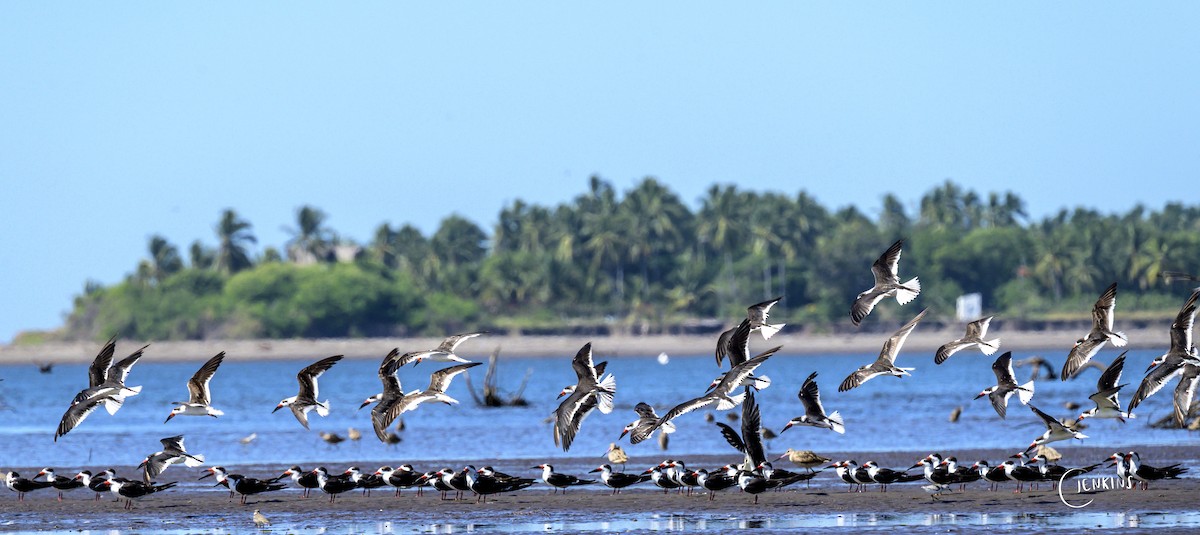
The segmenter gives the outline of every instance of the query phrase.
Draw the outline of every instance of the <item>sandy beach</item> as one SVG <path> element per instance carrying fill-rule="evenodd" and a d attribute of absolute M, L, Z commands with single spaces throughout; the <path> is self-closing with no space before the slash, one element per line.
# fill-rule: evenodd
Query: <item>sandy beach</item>
<path fill-rule="evenodd" d="M 1157 526 L 1193 532 L 1200 524 L 1196 509 L 1196 479 L 1156 481 L 1149 490 L 1114 490 L 1079 494 L 1079 484 L 1068 482 L 1062 495 L 1074 505 L 1090 504 L 1077 510 L 1064 505 L 1058 493 L 1042 483 L 1040 490 L 1014 493 L 1012 484 L 990 492 L 984 482 L 934 499 L 916 484 L 893 485 L 885 494 L 873 488 L 854 494 L 829 471 L 819 474 L 808 489 L 802 483 L 780 491 L 761 494 L 757 506 L 752 496 L 733 489 L 719 493 L 715 502 L 703 494 L 664 493 L 647 482 L 615 496 L 599 485 L 575 488 L 565 494 L 554 494 L 541 482 L 526 490 L 489 497 L 488 503 L 476 503 L 473 496 L 461 501 L 441 501 L 435 491 L 419 497 L 410 489 L 397 498 L 388 488 L 366 497 L 356 490 L 342 495 L 334 504 L 321 492 L 305 500 L 297 487 L 251 497 L 247 506 L 240 505 L 223 491 L 196 480 L 204 469 L 178 467 L 170 468 L 159 481 L 181 481 L 180 486 L 141 500 L 127 513 L 109 494 L 94 502 L 90 491 L 73 490 L 59 503 L 53 491 L 36 491 L 19 503 L 12 492 L 4 497 L 2 530 L 114 530 L 195 532 L 252 529 L 251 512 L 256 508 L 271 518 L 279 532 L 300 532 L 325 528 L 341 532 L 437 532 L 440 525 L 447 531 L 543 531 L 542 526 L 558 525 L 566 531 L 624 531 L 629 530 L 724 531 L 722 522 L 757 523 L 762 532 L 795 532 L 798 528 L 907 526 L 945 531 L 948 521 L 966 527 L 1002 523 L 1019 532 L 1120 528 L 1127 530 L 1157 519 Z M 489 464 L 515 475 L 535 477 L 537 459 L 414 461 L 417 470 Z M 881 465 L 904 469 L 929 452 L 894 452 L 888 453 L 822 452 L 833 458 L 876 459 Z M 1141 450 L 1143 461 L 1160 466 L 1196 459 L 1195 448 L 1153 447 Z M 1094 448 L 1072 448 L 1063 463 L 1066 467 L 1098 462 L 1110 453 Z M 587 470 L 603 461 L 592 458 L 555 459 L 557 471 L 585 476 Z M 968 463 L 987 458 L 996 463 L 1009 454 L 996 450 L 947 451 Z M 736 456 L 720 455 L 686 460 L 691 468 L 712 467 L 739 460 Z M 285 467 L 228 467 L 233 471 L 256 477 L 277 476 Z M 625 470 L 639 471 L 662 460 L 634 457 Z M 1086 477 L 1094 481 L 1116 478 L 1113 469 L 1101 468 Z M 134 467 L 117 467 L 118 474 L 133 475 Z M 375 468 L 380 462 L 364 460 L 360 466 Z M 18 468 L 24 474 L 34 474 L 39 468 Z M 783 460 L 775 466 L 796 469 Z"/>
<path fill-rule="evenodd" d="M 437 347 L 441 338 L 417 338 L 241 340 L 167 341 L 121 341 L 119 347 L 138 347 L 150 342 L 149 354 L 156 360 L 177 361 L 204 360 L 221 351 L 227 352 L 229 359 L 296 359 L 324 355 L 342 354 L 350 358 L 378 358 L 396 346 L 403 351 Z M 498 349 L 503 357 L 573 355 L 586 342 L 592 342 L 597 357 L 654 356 L 664 352 L 670 355 L 712 354 L 716 339 L 715 335 L 576 336 L 484 336 L 473 342 L 464 354 L 469 357 L 481 358 Z M 771 339 L 770 344 L 784 346 L 782 353 L 791 355 L 877 352 L 890 333 L 798 334 L 785 330 Z M 101 344 L 93 342 L 52 342 L 34 346 L 0 346 L 0 363 L 24 364 L 33 361 L 90 363 Z M 1061 348 L 1064 356 L 1082 331 L 1007 331 L 997 329 L 993 334 L 1002 338 L 1004 350 L 1027 351 Z M 916 329 L 907 340 L 904 351 L 934 351 L 939 346 L 962 336 L 962 330 L 946 328 L 935 330 Z M 1165 348 L 1169 345 L 1167 327 L 1157 328 L 1125 329 L 1130 341 L 1128 348 Z M 754 347 L 766 347 L 760 339 Z"/>

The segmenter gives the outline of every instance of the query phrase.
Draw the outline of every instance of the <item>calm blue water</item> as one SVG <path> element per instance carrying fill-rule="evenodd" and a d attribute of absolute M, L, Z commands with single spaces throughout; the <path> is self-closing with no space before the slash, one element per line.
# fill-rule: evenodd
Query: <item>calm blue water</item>
<path fill-rule="evenodd" d="M 57 443 L 52 441 L 55 427 L 73 395 L 86 385 L 86 365 L 60 365 L 50 374 L 40 374 L 33 365 L 0 366 L 0 455 L 0 466 L 87 467 L 134 464 L 159 448 L 158 438 L 184 433 L 189 451 L 206 455 L 210 464 L 309 464 L 313 461 L 377 461 L 390 464 L 410 460 L 599 458 L 635 416 L 631 407 L 641 400 L 650 403 L 662 414 L 671 406 L 700 394 L 719 371 L 711 356 L 673 356 L 665 367 L 650 356 L 610 358 L 608 370 L 618 377 L 617 410 L 608 415 L 595 412 L 586 420 L 569 455 L 554 447 L 548 417 L 557 406 L 556 393 L 575 380 L 568 355 L 555 358 L 501 358 L 500 387 L 514 390 L 528 370 L 533 370 L 525 395 L 530 407 L 493 409 L 476 407 L 460 375 L 448 393 L 462 402 L 460 406 L 426 405 L 406 415 L 402 444 L 386 447 L 373 437 L 368 411 L 355 412 L 362 399 L 379 391 L 376 360 L 343 360 L 320 379 L 321 397 L 333 402 L 330 417 L 310 416 L 312 431 L 304 431 L 288 410 L 270 413 L 280 399 L 296 394 L 295 372 L 323 355 L 304 361 L 243 362 L 231 354 L 212 382 L 214 405 L 227 413 L 222 418 L 180 417 L 163 424 L 174 400 L 186 398 L 185 382 L 201 363 L 155 363 L 153 345 L 133 371 L 127 384 L 145 387 L 113 417 L 100 409 Z M 916 366 L 913 378 L 879 377 L 848 393 L 838 393 L 835 388 L 848 373 L 875 358 L 874 354 L 811 356 L 776 355 L 759 370 L 775 382 L 758 396 L 766 427 L 777 430 L 804 411 L 795 393 L 806 375 L 816 370 L 826 410 L 840 410 L 847 422 L 845 436 L 814 428 L 794 428 L 768 444 L 769 454 L 789 447 L 822 451 L 952 450 L 962 448 L 1022 449 L 1045 429 L 1039 419 L 1012 397 L 1008 420 L 1000 420 L 985 399 L 971 400 L 980 390 L 994 384 L 990 358 L 966 351 L 935 367 L 930 353 L 906 352 L 899 357 L 900 366 Z M 1146 423 L 1170 412 L 1169 388 L 1143 403 L 1138 418 L 1123 425 L 1115 420 L 1091 420 L 1084 445 L 1125 449 L 1137 445 L 1195 444 L 1192 432 L 1150 429 Z M 714 425 L 704 422 L 704 410 L 680 417 L 669 448 L 673 456 L 732 453 Z M 1033 403 L 1055 416 L 1076 416 L 1062 407 L 1065 401 L 1087 403 L 1098 373 L 1091 369 L 1081 381 L 1039 381 Z M 1128 355 L 1122 400 L 1125 404 L 1157 350 L 1134 350 Z M 399 372 L 406 391 L 427 386 L 428 374 L 442 363 L 425 363 Z M 331 447 L 318 438 L 319 430 L 345 434 L 349 426 L 362 430 L 364 439 Z M 637 445 L 623 444 L 629 455 L 660 455 L 654 440 Z M 1037 353 L 1061 362 L 1066 350 L 1014 353 L 1015 360 Z M 964 408 L 959 423 L 948 423 L 949 413 L 960 404 Z M 1097 357 L 1106 363 L 1120 352 L 1106 349 Z M 238 439 L 257 432 L 258 440 L 243 446 Z M 483 377 L 482 366 L 473 374 L 477 388 Z M 1029 368 L 1018 368 L 1018 379 L 1026 380 Z M 120 346 L 118 356 L 136 348 Z M 753 349 L 767 346 L 756 338 Z M 1072 447 L 1059 442 L 1060 451 Z"/>

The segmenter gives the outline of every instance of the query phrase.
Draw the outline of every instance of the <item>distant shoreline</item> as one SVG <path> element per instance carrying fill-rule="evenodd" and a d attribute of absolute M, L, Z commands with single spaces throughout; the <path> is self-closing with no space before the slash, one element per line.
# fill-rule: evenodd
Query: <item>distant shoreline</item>
<path fill-rule="evenodd" d="M 404 351 L 435 348 L 442 340 L 438 338 L 421 337 L 417 338 L 291 339 L 276 340 L 118 341 L 117 354 L 126 354 L 150 342 L 147 356 L 166 361 L 202 361 L 223 350 L 231 360 L 256 359 L 301 359 L 338 354 L 353 358 L 380 358 L 394 347 Z M 586 342 L 592 342 L 595 354 L 603 358 L 667 355 L 711 355 L 715 349 L 716 335 L 486 335 L 465 342 L 458 352 L 465 358 L 481 361 L 498 348 L 502 357 L 573 356 Z M 786 329 L 766 342 L 757 333 L 751 337 L 751 351 L 760 351 L 781 344 L 781 355 L 810 355 L 878 352 L 889 333 L 818 334 L 788 333 Z M 0 347 L 0 364 L 27 364 L 31 362 L 86 363 L 93 359 L 101 344 L 94 342 L 48 342 L 40 345 Z M 988 333 L 1001 339 L 1001 351 L 1028 352 L 1059 348 L 1063 358 L 1083 331 L 1009 331 Z M 931 353 L 943 344 L 962 336 L 961 329 L 945 329 L 912 333 L 904 346 L 905 352 L 922 351 Z M 1126 349 L 1166 348 L 1170 345 L 1166 328 L 1125 330 L 1130 342 Z"/>

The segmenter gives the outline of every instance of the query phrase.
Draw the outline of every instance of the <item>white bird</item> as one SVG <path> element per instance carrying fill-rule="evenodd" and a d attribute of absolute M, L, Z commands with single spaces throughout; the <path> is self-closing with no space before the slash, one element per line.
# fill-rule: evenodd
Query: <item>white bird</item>
<path fill-rule="evenodd" d="M 959 351 L 976 345 L 983 354 L 989 356 L 998 350 L 1000 339 L 983 340 L 993 316 L 988 316 L 967 324 L 965 336 L 941 346 L 935 353 L 935 364 L 943 364 L 950 356 Z"/>
<path fill-rule="evenodd" d="M 1051 442 L 1073 439 L 1072 438 L 1081 440 L 1089 437 L 1079 432 L 1072 430 L 1064 426 L 1060 421 L 1038 409 L 1036 406 L 1029 404 L 1030 409 L 1041 418 L 1048 429 L 1043 434 L 1032 442 L 1025 452 L 1029 452 L 1038 446 L 1047 444 Z"/>
<path fill-rule="evenodd" d="M 1006 352 L 996 359 L 992 366 L 996 378 L 997 384 L 981 391 L 975 398 L 988 397 L 997 413 L 1003 420 L 1006 416 L 1007 403 L 1013 392 L 1017 393 L 1022 404 L 1028 404 L 1034 394 L 1035 385 L 1032 380 L 1022 385 L 1017 385 L 1012 366 L 1012 357 L 1011 352 Z"/>
<path fill-rule="evenodd" d="M 1176 389 L 1173 402 L 1176 420 L 1182 426 L 1190 407 L 1196 384 L 1196 379 L 1200 374 L 1200 361 L 1193 343 L 1193 327 L 1200 297 L 1200 287 L 1189 296 L 1170 328 L 1171 343 L 1168 351 L 1154 360 L 1149 366 L 1146 374 L 1130 402 L 1127 411 L 1131 416 L 1133 411 L 1140 403 L 1160 390 L 1177 375 L 1181 375 L 1181 381 Z"/>
<path fill-rule="evenodd" d="M 910 302 L 922 291 L 917 276 L 902 284 L 899 281 L 897 270 L 898 261 L 900 257 L 903 238 L 891 245 L 873 264 L 871 269 L 875 280 L 873 287 L 860 293 L 851 307 L 850 314 L 853 324 L 857 326 L 873 309 L 883 299 L 894 296 L 902 306 Z"/>
<path fill-rule="evenodd" d="M 606 363 L 593 364 L 591 342 L 583 346 L 572 360 L 572 366 L 577 376 L 577 384 L 565 387 L 558 397 L 567 396 L 555 410 L 553 434 L 556 445 L 562 445 L 564 451 L 568 451 L 570 446 L 584 419 L 593 409 L 598 408 L 606 414 L 612 411 L 616 386 L 615 377 L 610 374 L 602 379 Z"/>
<path fill-rule="evenodd" d="M 344 357 L 341 355 L 336 355 L 321 360 L 302 369 L 297 375 L 299 386 L 299 391 L 297 395 L 281 400 L 272 413 L 284 407 L 290 408 L 296 418 L 305 429 L 309 429 L 307 413 L 315 409 L 319 416 L 327 416 L 329 412 L 329 406 L 328 401 L 322 402 L 318 401 L 319 392 L 317 379 L 326 371 Z"/>
<path fill-rule="evenodd" d="M 928 309 L 924 309 L 911 320 L 892 335 L 885 343 L 876 361 L 870 364 L 861 367 L 850 375 L 840 384 L 838 391 L 843 392 L 857 387 L 877 376 L 886 374 L 898 377 L 909 375 L 914 368 L 902 368 L 895 366 L 896 357 L 905 341 L 916 325 L 927 313 Z"/>
<path fill-rule="evenodd" d="M 819 389 L 815 379 L 817 372 L 813 372 L 804 382 L 797 395 L 805 408 L 805 414 L 790 420 L 781 431 L 781 433 L 795 425 L 803 425 L 826 428 L 841 434 L 845 434 L 844 421 L 837 410 L 827 416 L 820 400 Z"/>
<path fill-rule="evenodd" d="M 1101 375 L 1097 383 L 1097 391 L 1088 398 L 1095 403 L 1095 407 L 1084 412 L 1077 418 L 1077 422 L 1089 417 L 1102 418 L 1114 418 L 1124 423 L 1125 418 L 1133 418 L 1133 415 L 1121 410 L 1118 397 L 1119 391 L 1125 384 L 1118 385 L 1125 361 L 1126 351 L 1113 360 Z"/>
<path fill-rule="evenodd" d="M 209 360 L 192 376 L 187 385 L 189 392 L 189 402 L 174 402 L 177 406 L 169 414 L 164 422 L 170 421 L 174 417 L 180 415 L 211 416 L 215 418 L 224 414 L 223 412 L 210 406 L 211 398 L 210 381 L 225 357 L 225 352 L 220 352 Z"/>
<path fill-rule="evenodd" d="M 154 478 L 163 472 L 168 466 L 182 462 L 189 467 L 197 467 L 204 463 L 204 455 L 191 455 L 185 449 L 183 435 L 178 435 L 161 439 L 162 450 L 152 454 L 142 461 L 138 468 L 143 468 L 143 480 L 146 484 L 150 484 Z"/>
<path fill-rule="evenodd" d="M 1093 324 L 1092 328 L 1086 336 L 1076 341 L 1065 362 L 1060 376 L 1061 380 L 1065 381 L 1071 378 L 1102 348 L 1104 344 L 1110 342 L 1116 347 L 1124 347 L 1127 342 L 1127 336 L 1122 332 L 1113 331 L 1113 318 L 1115 307 L 1116 283 L 1112 283 L 1101 295 L 1093 307 L 1092 314 Z"/>

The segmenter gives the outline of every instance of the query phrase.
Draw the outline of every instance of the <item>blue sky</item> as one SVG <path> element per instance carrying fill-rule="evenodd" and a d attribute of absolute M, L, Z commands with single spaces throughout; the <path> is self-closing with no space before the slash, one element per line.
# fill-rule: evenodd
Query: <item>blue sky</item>
<path fill-rule="evenodd" d="M 329 225 L 344 236 L 366 242 L 380 223 L 412 223 L 430 234 L 442 218 L 456 212 L 490 229 L 501 208 L 514 199 L 551 206 L 584 192 L 588 176 L 597 173 L 624 191 L 646 176 L 657 177 L 693 206 L 713 182 L 793 194 L 803 189 L 831 208 L 854 204 L 874 214 L 884 192 L 894 192 L 914 209 L 921 195 L 948 178 L 980 192 L 1012 190 L 1024 198 L 1035 218 L 1079 205 L 1120 213 L 1140 202 L 1154 209 L 1170 201 L 1195 202 L 1200 148 L 1200 5 L 1193 3 L 769 2 L 746 5 L 694 2 L 463 2 L 459 3 L 161 2 L 85 3 L 6 2 L 0 6 L 0 252 L 0 344 L 21 330 L 57 328 L 88 278 L 111 285 L 133 271 L 156 232 L 182 248 L 196 239 L 212 243 L 220 210 L 231 207 L 252 223 L 261 245 L 281 245 L 300 205 L 311 204 L 327 212 Z"/>

